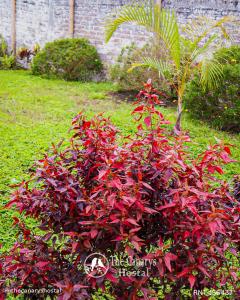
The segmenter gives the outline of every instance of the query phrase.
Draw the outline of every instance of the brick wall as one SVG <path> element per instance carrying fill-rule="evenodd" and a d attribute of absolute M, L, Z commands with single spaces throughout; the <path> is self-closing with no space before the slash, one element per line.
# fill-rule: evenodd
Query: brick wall
<path fill-rule="evenodd" d="M 116 10 L 119 6 L 119 4 L 126 4 L 132 1 L 128 1 L 96 0 L 83 0 L 79 1 L 76 1 L 75 20 L 75 36 L 83 36 L 89 38 L 97 47 L 103 59 L 107 61 L 111 61 L 120 51 L 122 47 L 131 43 L 132 40 L 141 45 L 142 45 L 149 39 L 150 34 L 143 29 L 136 26 L 126 25 L 121 26 L 118 31 L 113 37 L 108 44 L 105 44 L 104 37 L 104 22 L 106 21 L 106 17 L 110 15 L 112 11 Z"/>
<path fill-rule="evenodd" d="M 141 45 L 147 41 L 149 34 L 138 27 L 127 25 L 122 26 L 114 36 L 112 40 L 106 45 L 104 41 L 104 21 L 109 14 L 120 6 L 131 2 L 131 0 L 75 0 L 75 37 L 88 37 L 92 43 L 97 46 L 99 52 L 105 61 L 112 61 L 118 54 L 123 46 L 129 44 L 133 41 Z M 69 24 L 69 0 L 16 0 L 17 4 L 16 36 L 17 42 L 17 47 L 24 46 L 32 47 L 36 42 L 42 46 L 47 42 L 55 39 L 68 36 Z M 224 15 L 234 15 L 240 18 L 240 1 L 228 0 L 163 0 L 163 6 L 176 10 L 178 15 L 179 21 L 183 23 L 188 19 L 198 15 L 206 15 L 214 18 L 218 18 Z M 5 37 L 9 44 L 11 43 L 11 0 L 0 0 L 0 33 Z"/>

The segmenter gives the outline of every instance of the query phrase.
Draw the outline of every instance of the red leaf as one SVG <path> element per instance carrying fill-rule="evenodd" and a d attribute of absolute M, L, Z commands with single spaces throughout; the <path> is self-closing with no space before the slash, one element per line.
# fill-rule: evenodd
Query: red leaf
<path fill-rule="evenodd" d="M 151 116 L 149 116 L 144 119 L 144 123 L 145 123 L 147 127 L 150 127 L 152 123 L 151 120 Z"/>
<path fill-rule="evenodd" d="M 101 170 L 99 173 L 98 178 L 99 180 L 104 177 L 105 177 L 108 172 L 109 174 L 109 170 Z"/>
<path fill-rule="evenodd" d="M 83 121 L 83 129 L 85 130 L 89 128 L 90 128 L 91 124 L 91 122 L 89 121 Z"/>
<path fill-rule="evenodd" d="M 135 249 L 139 251 L 140 253 L 141 249 L 141 248 L 138 242 L 134 241 L 131 241 L 131 242 Z"/>
<path fill-rule="evenodd" d="M 157 213 L 158 213 L 156 210 L 146 207 L 145 206 L 144 211 L 150 214 Z"/>
<path fill-rule="evenodd" d="M 13 217 L 14 222 L 13 225 L 13 226 L 20 223 L 20 222 L 19 218 L 15 217 Z"/>
<path fill-rule="evenodd" d="M 163 210 L 167 208 L 175 207 L 176 205 L 177 204 L 173 202 L 168 204 L 167 205 L 161 206 L 157 208 L 159 211 Z"/>
<path fill-rule="evenodd" d="M 79 284 L 75 284 L 73 287 L 74 291 L 79 291 L 81 289 L 87 288 L 90 286 L 87 286 Z"/>
<path fill-rule="evenodd" d="M 86 209 L 86 213 L 87 215 L 90 211 L 91 210 L 91 206 L 87 206 Z"/>
<path fill-rule="evenodd" d="M 91 221 L 81 221 L 77 223 L 80 223 L 78 224 L 85 225 L 90 225 L 94 223 Z"/>
<path fill-rule="evenodd" d="M 12 200 L 5 205 L 4 208 L 9 208 L 13 206 L 13 204 L 14 204 L 18 202 L 17 199 L 14 199 Z"/>
<path fill-rule="evenodd" d="M 131 218 L 129 218 L 125 220 L 132 224 L 138 226 L 140 225 L 136 222 L 137 221 Z"/>
<path fill-rule="evenodd" d="M 225 146 L 224 149 L 229 155 L 231 155 L 231 151 L 229 147 Z"/>
<path fill-rule="evenodd" d="M 178 257 L 175 255 L 171 253 L 167 253 L 164 257 L 164 259 L 166 266 L 170 272 L 172 272 L 171 265 L 171 261 L 173 261 L 177 260 Z"/>
<path fill-rule="evenodd" d="M 215 222 L 211 222 L 208 224 L 212 234 L 212 236 L 215 236 L 215 233 L 218 227 L 218 224 Z"/>
<path fill-rule="evenodd" d="M 138 208 L 143 212 L 145 211 L 145 207 L 144 206 L 140 201 L 136 201 L 135 203 Z"/>
<path fill-rule="evenodd" d="M 228 163 L 233 161 L 229 158 L 229 156 L 226 152 L 222 152 L 220 155 L 220 156 L 223 160 L 225 163 Z"/>
<path fill-rule="evenodd" d="M 98 234 L 98 230 L 94 229 L 92 229 L 90 233 L 92 239 L 94 239 Z"/>
<path fill-rule="evenodd" d="M 153 191 L 155 191 L 148 183 L 144 182 L 141 183 L 147 188 Z"/>
<path fill-rule="evenodd" d="M 122 241 L 123 239 L 123 237 L 121 236 L 117 236 L 119 237 L 115 237 L 117 238 L 112 241 Z"/>
<path fill-rule="evenodd" d="M 110 273 L 107 273 L 105 277 L 107 277 L 105 278 L 111 281 L 111 282 L 116 283 L 118 282 L 118 278 L 117 278 Z"/>
<path fill-rule="evenodd" d="M 202 274 L 203 273 L 208 277 L 210 278 L 211 276 L 210 275 L 202 265 L 198 265 L 198 268 L 201 272 L 202 270 Z"/>
<path fill-rule="evenodd" d="M 130 283 L 131 284 L 134 280 L 129 277 L 121 277 L 121 280 L 124 282 L 129 284 Z"/>
<path fill-rule="evenodd" d="M 69 236 L 72 237 L 76 237 L 74 236 L 79 235 L 75 232 L 64 232 L 64 234 Z"/>
<path fill-rule="evenodd" d="M 83 244 L 86 248 L 90 249 L 91 248 L 91 244 L 89 240 L 84 240 Z"/>
<path fill-rule="evenodd" d="M 115 187 L 120 190 L 122 189 L 122 185 L 120 180 L 118 179 L 114 179 L 116 180 L 112 180 L 112 182 L 111 182 L 113 187 Z"/>
<path fill-rule="evenodd" d="M 190 286 L 192 289 L 195 283 L 196 279 L 196 277 L 195 276 L 191 274 L 191 276 L 190 274 L 188 278 L 190 285 Z"/>
<path fill-rule="evenodd" d="M 118 219 L 116 219 L 114 220 L 109 223 L 114 224 L 119 223 L 121 221 Z"/>
<path fill-rule="evenodd" d="M 225 250 L 229 247 L 229 243 L 224 242 L 223 249 L 223 251 L 227 251 Z"/>
<path fill-rule="evenodd" d="M 142 106 L 138 106 L 138 107 L 134 109 L 133 113 L 138 112 L 142 112 L 144 109 L 144 105 L 140 105 Z"/>
<path fill-rule="evenodd" d="M 237 274 L 235 272 L 231 271 L 230 273 L 234 279 L 234 281 L 237 281 L 239 278 Z"/>
<path fill-rule="evenodd" d="M 159 151 L 159 145 L 157 141 L 153 141 L 152 145 L 152 149 L 153 153 L 158 153 Z"/>
<path fill-rule="evenodd" d="M 35 267 L 37 267 L 41 269 L 42 269 L 50 263 L 49 261 L 41 261 L 37 263 L 36 262 Z"/>
<path fill-rule="evenodd" d="M 184 268 L 177 276 L 179 278 L 183 277 L 188 274 L 188 273 L 192 270 L 188 267 Z"/>
<path fill-rule="evenodd" d="M 221 167 L 217 166 L 215 166 L 215 170 L 220 174 L 223 174 L 224 172 Z"/>
<path fill-rule="evenodd" d="M 78 242 L 73 242 L 72 245 L 72 252 L 73 254 L 76 250 L 78 245 Z"/>
<path fill-rule="evenodd" d="M 209 165 L 208 168 L 208 172 L 212 174 L 215 172 L 215 167 L 211 165 Z"/>

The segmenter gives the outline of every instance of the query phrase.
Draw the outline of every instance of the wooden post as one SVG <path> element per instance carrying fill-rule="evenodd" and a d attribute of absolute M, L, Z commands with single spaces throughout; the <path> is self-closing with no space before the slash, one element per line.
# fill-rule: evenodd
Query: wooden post
<path fill-rule="evenodd" d="M 11 44 L 13 55 L 16 55 L 16 0 L 12 0 L 12 29 Z"/>
<path fill-rule="evenodd" d="M 155 3 L 161 7 L 162 3 L 162 0 L 155 0 Z"/>
<path fill-rule="evenodd" d="M 69 0 L 70 11 L 69 20 L 69 35 L 72 39 L 74 36 L 74 27 L 75 23 L 74 25 L 75 17 L 75 0 Z"/>

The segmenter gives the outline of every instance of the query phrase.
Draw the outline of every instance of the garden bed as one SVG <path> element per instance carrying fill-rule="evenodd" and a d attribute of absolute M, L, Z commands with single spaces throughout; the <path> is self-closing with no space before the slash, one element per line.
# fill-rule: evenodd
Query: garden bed
<path fill-rule="evenodd" d="M 132 105 L 127 102 L 116 97 L 116 88 L 110 83 L 89 83 L 67 82 L 56 80 L 49 80 L 30 75 L 28 71 L 0 71 L 0 133 L 1 137 L 0 144 L 1 157 L 0 168 L 0 196 L 1 206 L 9 201 L 9 194 L 13 190 L 9 187 L 29 177 L 28 172 L 35 160 L 41 158 L 46 150 L 50 148 L 52 143 L 56 143 L 69 136 L 68 130 L 72 119 L 82 109 L 89 118 L 95 113 L 104 111 L 106 115 L 111 116 L 112 122 L 127 136 L 135 131 L 135 125 L 131 118 Z M 234 145 L 233 151 L 233 159 L 240 161 L 240 136 L 229 134 L 212 129 L 202 122 L 193 120 L 185 111 L 183 121 L 183 129 L 188 132 L 193 142 L 189 146 L 192 155 L 196 156 L 204 150 L 208 144 L 215 143 L 217 139 Z M 11 229 L 13 216 L 20 216 L 13 210 L 2 210 L 0 221 L 0 242 L 3 246 L 1 250 L 6 252 L 15 241 L 15 231 Z M 227 181 L 231 181 L 233 176 L 240 173 L 240 164 L 236 162 L 226 166 L 224 176 Z M 174 123 L 175 117 L 175 109 L 163 107 L 161 109 L 166 118 Z M 35 231 L 36 223 L 31 219 L 26 219 L 26 225 Z M 174 125 L 169 125 L 171 129 Z"/>

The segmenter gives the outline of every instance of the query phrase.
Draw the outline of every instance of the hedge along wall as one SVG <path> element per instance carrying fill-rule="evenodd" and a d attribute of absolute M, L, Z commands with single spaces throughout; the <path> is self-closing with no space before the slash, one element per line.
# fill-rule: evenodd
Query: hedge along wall
<path fill-rule="evenodd" d="M 4 36 L 11 47 L 14 48 L 16 38 L 16 48 L 23 46 L 32 47 L 36 42 L 42 46 L 47 42 L 55 39 L 69 36 L 82 37 L 87 37 L 97 48 L 104 61 L 112 61 L 118 54 L 123 46 L 128 44 L 133 41 L 141 45 L 145 43 L 149 36 L 145 31 L 137 27 L 128 25 L 121 27 L 109 44 L 104 44 L 104 22 L 107 16 L 116 8 L 127 3 L 131 3 L 131 0 L 0 0 L 0 33 Z M 234 15 L 240 18 L 240 1 L 228 0 L 162 0 L 163 6 L 176 10 L 180 21 L 184 23 L 187 19 L 192 18 L 197 15 L 206 15 L 214 18 L 218 18 L 224 15 Z M 14 10 L 16 17 L 14 19 Z"/>

